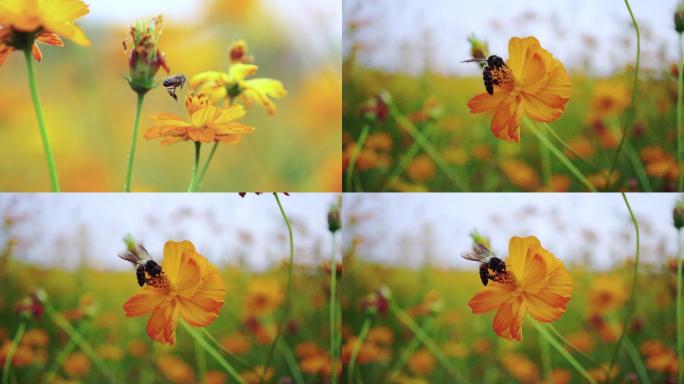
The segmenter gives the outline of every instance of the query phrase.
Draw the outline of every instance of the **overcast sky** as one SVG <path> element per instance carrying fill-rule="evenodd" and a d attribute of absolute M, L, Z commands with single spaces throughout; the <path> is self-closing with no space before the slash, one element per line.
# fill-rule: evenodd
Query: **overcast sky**
<path fill-rule="evenodd" d="M 393 70 L 420 71 L 427 55 L 431 58 L 433 69 L 442 72 L 468 74 L 477 74 L 477 66 L 460 64 L 462 60 L 469 58 L 469 48 L 466 37 L 473 33 L 489 42 L 490 52 L 507 58 L 507 44 L 510 37 L 535 35 L 543 45 L 569 67 L 576 66 L 583 57 L 591 56 L 593 70 L 603 73 L 622 67 L 624 63 L 634 61 L 635 45 L 630 19 L 623 0 L 488 0 L 484 1 L 466 0 L 376 0 L 372 2 L 361 0 L 346 0 L 343 7 L 344 19 L 360 21 L 364 26 L 358 37 L 372 49 L 358 57 L 366 65 Z M 630 0 L 642 33 L 642 61 L 647 67 L 662 64 L 655 53 L 662 48 L 666 51 L 670 60 L 677 60 L 677 36 L 673 28 L 673 13 L 678 0 Z M 592 36 L 597 42 L 596 48 L 588 53 L 582 42 L 584 36 Z M 419 44 L 429 33 L 432 43 L 428 53 Z M 632 36 L 632 43 L 626 48 L 622 42 L 625 36 Z"/>
<path fill-rule="evenodd" d="M 623 262 L 626 257 L 633 257 L 635 246 L 633 231 L 622 197 L 617 193 L 592 194 L 578 193 L 545 194 L 541 193 L 444 193 L 402 194 L 365 194 L 345 195 L 345 212 L 362 216 L 361 225 L 356 231 L 369 241 L 359 249 L 359 256 L 378 262 L 417 266 L 421 264 L 429 254 L 432 261 L 438 265 L 465 268 L 474 268 L 473 264 L 459 257 L 473 244 L 468 233 L 475 229 L 491 238 L 492 248 L 502 256 L 507 256 L 508 240 L 514 236 L 537 236 L 545 248 L 566 261 L 581 262 L 587 254 L 592 266 L 604 268 Z M 672 225 L 672 209 L 679 195 L 675 194 L 654 193 L 627 194 L 641 227 L 643 260 L 661 263 L 668 255 L 673 256 L 676 249 L 676 232 Z M 596 236 L 596 242 L 588 242 L 585 236 L 588 231 Z M 351 237 L 345 236 L 346 243 Z"/>

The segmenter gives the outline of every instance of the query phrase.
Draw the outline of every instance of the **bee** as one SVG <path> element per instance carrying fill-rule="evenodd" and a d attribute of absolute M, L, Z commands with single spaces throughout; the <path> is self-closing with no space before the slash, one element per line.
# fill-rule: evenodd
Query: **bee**
<path fill-rule="evenodd" d="M 508 81 L 508 76 L 509 68 L 501 57 L 495 55 L 491 55 L 486 59 L 479 58 L 462 61 L 463 63 L 470 62 L 477 62 L 483 64 L 483 80 L 486 90 L 489 95 L 493 95 L 494 89 L 494 85 L 502 85 Z"/>
<path fill-rule="evenodd" d="M 167 90 L 170 96 L 177 100 L 176 90 L 178 87 L 183 88 L 187 80 L 183 74 L 179 74 L 168 78 L 164 79 L 162 84 Z"/>
<path fill-rule="evenodd" d="M 487 286 L 489 280 L 496 281 L 499 276 L 506 274 L 506 266 L 504 261 L 497 257 L 485 246 L 480 244 L 476 244 L 471 251 L 462 255 L 462 257 L 468 260 L 480 262 L 480 267 L 479 272 L 480 278 L 484 286 Z"/>
<path fill-rule="evenodd" d="M 141 244 L 137 244 L 134 249 L 128 249 L 127 251 L 117 254 L 122 259 L 130 262 L 136 266 L 136 275 L 138 284 L 142 287 L 144 284 L 149 283 L 151 279 L 161 277 L 163 273 L 162 268 L 158 263 L 153 260 L 146 249 Z M 148 279 L 147 275 L 151 276 Z"/>

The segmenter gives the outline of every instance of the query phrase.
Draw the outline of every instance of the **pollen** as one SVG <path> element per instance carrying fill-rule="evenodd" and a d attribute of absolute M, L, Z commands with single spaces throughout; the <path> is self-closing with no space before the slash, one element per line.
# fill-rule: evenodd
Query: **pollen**
<path fill-rule="evenodd" d="M 493 68 L 491 71 L 492 83 L 497 85 L 503 88 L 510 89 L 514 88 L 515 82 L 513 73 L 507 66 L 503 66 L 499 68 Z"/>
<path fill-rule="evenodd" d="M 156 288 L 165 289 L 169 287 L 170 286 L 169 281 L 165 273 L 163 272 L 158 276 L 153 276 L 147 279 L 146 283 L 151 286 L 155 287 Z"/>
<path fill-rule="evenodd" d="M 501 272 L 492 271 L 493 279 L 495 282 L 512 287 L 516 287 L 517 286 L 517 282 L 515 278 L 511 273 L 507 271 Z"/>

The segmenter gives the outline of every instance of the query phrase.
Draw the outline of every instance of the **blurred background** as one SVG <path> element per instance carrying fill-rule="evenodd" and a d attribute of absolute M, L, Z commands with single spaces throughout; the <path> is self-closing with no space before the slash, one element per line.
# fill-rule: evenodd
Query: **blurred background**
<path fill-rule="evenodd" d="M 238 358 L 227 357 L 248 383 L 256 383 L 254 374 L 263 364 L 273 339 L 285 296 L 289 248 L 287 228 L 272 194 L 249 194 L 243 198 L 236 194 L 203 194 L 201 200 L 186 194 L 140 194 L 123 199 L 116 194 L 5 194 L 0 197 L 0 213 L 3 219 L 0 235 L 0 366 L 4 362 L 20 320 L 17 310 L 36 289 L 44 289 L 52 307 L 86 337 L 108 368 L 119 380 L 132 379 L 137 382 L 208 383 L 230 383 L 224 370 L 209 356 L 201 366 L 192 338 L 179 326 L 177 346 L 163 346 L 150 340 L 145 331 L 146 317 L 126 318 L 121 305 L 139 289 L 133 266 L 117 257 L 117 253 L 124 250 L 123 236 L 130 234 L 136 240 L 142 242 L 155 260 L 163 260 L 163 245 L 168 240 L 190 240 L 204 257 L 219 268 L 226 286 L 225 302 L 217 319 L 207 328 L 223 347 Z M 295 248 L 291 307 L 283 333 L 285 344 L 281 342 L 267 376 L 267 383 L 279 383 L 286 377 L 293 378 L 292 360 L 306 382 L 317 382 L 326 366 L 330 369 L 328 312 L 329 263 L 333 245 L 327 222 L 328 209 L 338 201 L 338 194 L 279 194 L 282 205 L 292 224 Z M 12 362 L 11 382 L 104 382 L 105 377 L 80 348 L 69 347 L 70 339 L 48 313 L 28 321 L 27 332 Z M 306 368 L 311 358 L 321 363 L 319 368 Z"/>
<path fill-rule="evenodd" d="M 461 258 L 474 244 L 469 235 L 474 229 L 490 241 L 492 251 L 503 260 L 508 256 L 508 242 L 512 236 L 537 236 L 543 247 L 562 261 L 573 279 L 573 293 L 565 314 L 552 325 L 569 343 L 561 343 L 598 382 L 604 382 L 608 363 L 622 328 L 635 260 L 635 236 L 630 217 L 620 194 L 389 194 L 368 193 L 344 195 L 343 351 L 347 372 L 352 347 L 358 340 L 363 324 L 370 322 L 370 328 L 359 352 L 356 372 L 367 383 L 425 383 L 448 382 L 515 383 L 587 383 L 555 349 L 550 349 L 527 319 L 523 324 L 523 342 L 509 342 L 497 337 L 492 329 L 493 313 L 473 315 L 467 303 L 483 287 L 478 274 L 478 263 Z M 681 196 L 676 194 L 626 194 L 640 226 L 641 252 L 635 303 L 623 351 L 618 357 L 614 373 L 617 382 L 668 383 L 676 372 L 676 358 L 674 354 L 677 233 L 672 221 L 673 209 Z M 422 342 L 402 317 L 402 311 L 429 335 L 437 349 Z M 389 309 L 381 297 L 391 298 Z M 376 308 L 377 313 L 369 315 L 368 307 Z"/>
<path fill-rule="evenodd" d="M 605 187 L 605 176 L 626 123 L 633 133 L 618 166 L 613 188 L 645 191 L 670 191 L 676 188 L 675 127 L 677 40 L 673 19 L 678 0 L 653 1 L 635 0 L 630 2 L 641 31 L 641 65 L 636 116 L 632 122 L 626 122 L 626 111 L 631 98 L 636 49 L 635 33 L 625 2 L 565 1 L 519 1 L 455 2 L 436 0 L 428 6 L 415 0 L 365 2 L 350 0 L 343 3 L 343 104 L 343 160 L 345 168 L 364 124 L 361 114 L 365 102 L 385 91 L 402 114 L 432 143 L 459 183 L 455 183 L 446 176 L 433 157 L 421 150 L 405 168 L 397 166 L 414 141 L 391 116 L 385 121 L 374 124 L 357 164 L 359 190 L 371 191 L 384 190 L 407 191 L 586 191 L 584 187 L 553 157 L 550 173 L 543 170 L 538 140 L 523 126 L 520 145 L 499 141 L 490 132 L 491 114 L 471 115 L 465 103 L 472 97 L 485 91 L 478 65 L 460 62 L 472 57 L 468 38 L 473 36 L 487 45 L 486 53 L 508 58 L 508 42 L 511 37 L 533 36 L 564 65 L 572 80 L 572 95 L 562 116 L 550 126 L 576 153 L 556 143 L 598 190 Z M 389 180 L 388 175 L 397 170 L 398 178 Z"/>
<path fill-rule="evenodd" d="M 123 77 L 129 72 L 121 43 L 135 19 L 165 14 L 166 27 L 159 43 L 173 74 L 182 73 L 188 77 L 205 70 L 225 70 L 228 65 L 228 45 L 234 40 L 245 39 L 259 69 L 257 76 L 281 80 L 289 94 L 284 99 L 276 100 L 278 112 L 271 117 L 259 106 L 251 107 L 244 121 L 257 130 L 238 145 L 219 147 L 202 187 L 203 191 L 254 191 L 265 190 L 340 191 L 340 118 L 341 70 L 340 66 L 341 8 L 339 1 L 299 0 L 296 7 L 284 0 L 239 0 L 119 1 L 89 0 L 90 13 L 77 21 L 93 42 L 92 47 L 82 48 L 67 41 L 64 48 L 43 47 L 43 61 L 36 66 L 40 93 L 63 191 L 118 191 L 123 189 L 125 169 L 135 110 L 135 95 Z M 25 64 L 20 53 L 14 53 L 0 69 L 3 91 L 0 97 L 0 141 L 7 144 L 0 155 L 0 189 L 7 191 L 41 191 L 49 188 L 46 166 L 28 89 Z M 145 99 L 134 171 L 133 189 L 139 191 L 185 191 L 190 179 L 194 150 L 191 144 L 185 143 L 164 147 L 142 138 L 146 128 L 151 125 L 150 115 L 167 112 L 185 116 L 183 105 L 170 98 L 162 86 L 147 94 Z M 160 71 L 158 78 L 166 76 Z"/>

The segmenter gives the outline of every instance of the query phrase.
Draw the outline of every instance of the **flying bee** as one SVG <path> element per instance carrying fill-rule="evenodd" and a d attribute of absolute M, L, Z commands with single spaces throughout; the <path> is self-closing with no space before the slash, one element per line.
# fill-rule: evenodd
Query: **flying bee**
<path fill-rule="evenodd" d="M 480 267 L 479 272 L 480 278 L 484 286 L 487 286 L 489 280 L 495 281 L 500 274 L 506 274 L 506 266 L 504 261 L 497 257 L 485 246 L 481 244 L 476 244 L 471 251 L 462 255 L 462 257 L 468 260 L 480 262 Z"/>
<path fill-rule="evenodd" d="M 179 74 L 168 78 L 164 79 L 162 84 L 167 90 L 170 96 L 177 100 L 176 90 L 178 87 L 183 88 L 187 80 L 183 74 Z"/>
<path fill-rule="evenodd" d="M 138 283 L 141 287 L 145 284 L 150 282 L 151 279 L 161 277 L 163 273 L 162 268 L 158 263 L 153 260 L 146 249 L 140 244 L 136 244 L 135 249 L 128 249 L 127 251 L 119 253 L 118 256 L 122 259 L 130 262 L 136 266 L 136 274 Z M 148 279 L 147 275 L 151 276 Z"/>
<path fill-rule="evenodd" d="M 493 85 L 501 85 L 505 81 L 509 68 L 501 57 L 495 55 L 491 55 L 486 59 L 481 58 L 466 60 L 462 63 L 471 62 L 486 63 L 483 67 L 483 81 L 488 94 L 493 95 L 494 90 Z"/>

